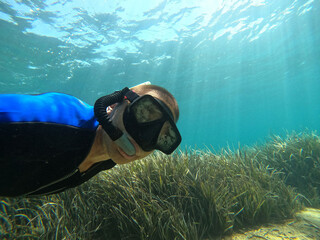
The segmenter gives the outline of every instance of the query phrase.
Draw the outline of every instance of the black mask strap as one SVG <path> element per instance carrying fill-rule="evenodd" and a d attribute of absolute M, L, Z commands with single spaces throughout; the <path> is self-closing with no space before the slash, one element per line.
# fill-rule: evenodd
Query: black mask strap
<path fill-rule="evenodd" d="M 125 95 L 125 99 L 129 100 L 131 103 L 137 98 L 139 97 L 139 95 L 133 91 L 129 90 Z"/>

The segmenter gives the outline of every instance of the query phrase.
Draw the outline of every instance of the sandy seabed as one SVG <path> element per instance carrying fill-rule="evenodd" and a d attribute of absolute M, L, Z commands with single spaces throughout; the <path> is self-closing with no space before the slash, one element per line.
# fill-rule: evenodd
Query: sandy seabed
<path fill-rule="evenodd" d="M 234 234 L 233 236 L 222 238 L 225 240 L 242 240 L 246 239 L 257 240 L 320 240 L 320 209 L 308 208 L 296 214 L 295 218 L 292 220 L 282 224 L 272 224 L 260 228 L 255 230 L 243 231 L 245 232 Z"/>

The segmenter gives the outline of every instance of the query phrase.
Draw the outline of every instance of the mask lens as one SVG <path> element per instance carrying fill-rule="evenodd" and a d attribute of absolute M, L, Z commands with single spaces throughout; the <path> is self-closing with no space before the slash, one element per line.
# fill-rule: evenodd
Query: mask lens
<path fill-rule="evenodd" d="M 159 109 L 157 105 L 156 105 L 148 98 L 141 98 L 132 106 L 132 110 L 138 123 L 145 123 L 150 122 L 161 119 L 163 116 L 161 109 Z"/>
<path fill-rule="evenodd" d="M 179 134 L 177 134 L 176 129 L 171 125 L 169 121 L 166 121 L 163 125 L 157 140 L 157 145 L 159 149 L 165 152 L 170 152 L 170 149 L 179 142 L 180 143 L 179 139 L 180 139 Z"/>
<path fill-rule="evenodd" d="M 145 123 L 154 121 L 162 118 L 163 115 L 160 108 L 156 105 L 148 98 L 141 98 L 132 106 L 132 110 L 138 123 Z"/>

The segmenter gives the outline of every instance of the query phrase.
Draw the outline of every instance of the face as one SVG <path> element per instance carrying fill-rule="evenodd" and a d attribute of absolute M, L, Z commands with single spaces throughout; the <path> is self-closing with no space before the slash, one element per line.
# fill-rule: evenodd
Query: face
<path fill-rule="evenodd" d="M 123 133 L 127 134 L 128 138 L 134 146 L 136 150 L 136 154 L 134 156 L 130 156 L 125 153 L 119 146 L 114 143 L 104 131 L 102 132 L 105 134 L 106 142 L 105 140 L 107 150 L 111 159 L 118 164 L 123 164 L 127 163 L 144 158 L 145 157 L 152 153 L 154 151 L 151 151 L 147 152 L 142 149 L 126 131 L 123 121 L 123 115 L 125 110 L 129 103 L 128 101 L 123 101 L 125 102 L 120 103 L 113 107 L 113 109 L 111 113 L 110 112 L 111 116 L 112 124 L 119 128 Z M 161 96 L 155 92 L 148 92 L 147 94 L 151 95 L 163 101 L 170 109 L 172 113 L 174 111 L 173 110 L 169 104 L 167 104 Z"/>

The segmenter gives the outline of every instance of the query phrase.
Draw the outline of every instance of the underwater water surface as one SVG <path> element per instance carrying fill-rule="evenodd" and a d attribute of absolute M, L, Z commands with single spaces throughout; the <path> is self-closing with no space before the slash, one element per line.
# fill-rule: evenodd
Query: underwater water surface
<path fill-rule="evenodd" d="M 281 1 L 269 0 L 216 1 L 200 0 L 141 0 L 131 1 L 77 0 L 71 1 L 5 0 L 0 2 L 0 93 L 39 93 L 56 91 L 71 94 L 91 104 L 99 97 L 127 86 L 131 86 L 147 81 L 165 87 L 176 97 L 180 107 L 180 118 L 178 125 L 183 139 L 181 147 L 199 147 L 211 146 L 216 149 L 228 145 L 249 145 L 264 140 L 269 134 L 282 134 L 286 131 L 298 131 L 306 129 L 319 130 L 320 112 L 320 2 L 315 0 L 285 0 Z"/>

